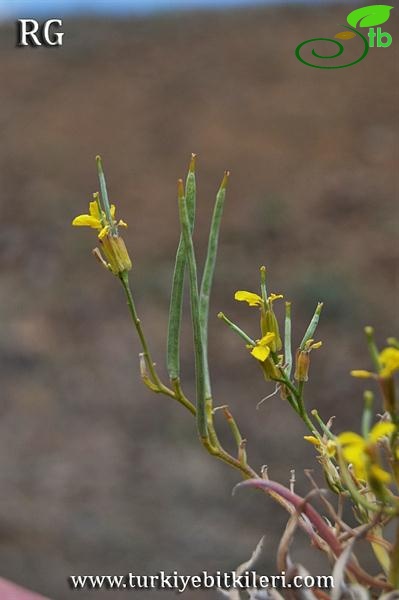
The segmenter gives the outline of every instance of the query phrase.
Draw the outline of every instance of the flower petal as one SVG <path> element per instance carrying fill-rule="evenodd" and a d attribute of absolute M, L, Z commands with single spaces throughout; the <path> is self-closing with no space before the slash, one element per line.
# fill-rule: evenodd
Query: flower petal
<path fill-rule="evenodd" d="M 257 294 L 251 292 L 245 291 L 237 291 L 234 296 L 235 300 L 240 301 L 246 301 L 249 305 L 250 306 L 262 306 L 263 302 L 262 298 Z"/>
<path fill-rule="evenodd" d="M 379 466 L 375 464 L 372 464 L 370 468 L 370 473 L 371 477 L 375 479 L 381 483 L 385 485 L 389 484 L 391 482 L 392 478 L 390 474 Z"/>
<path fill-rule="evenodd" d="M 101 225 L 100 221 L 91 215 L 83 214 L 83 215 L 76 216 L 72 222 L 73 227 L 74 226 L 85 226 L 90 227 L 96 229 L 101 229 Z"/>
<path fill-rule="evenodd" d="M 111 216 L 114 220 L 116 209 L 116 208 L 114 204 L 111 204 L 110 209 Z"/>
<path fill-rule="evenodd" d="M 395 372 L 399 370 L 399 349 L 391 347 L 387 347 L 380 353 L 379 357 L 382 368 L 380 372 L 380 377 L 391 377 Z"/>
<path fill-rule="evenodd" d="M 285 297 L 281 294 L 279 294 L 271 293 L 269 297 L 268 296 L 268 301 L 271 303 L 273 303 L 275 300 L 282 299 Z"/>
<path fill-rule="evenodd" d="M 333 440 L 328 440 L 326 446 L 327 455 L 330 457 L 331 457 L 335 456 L 337 448 L 336 446 L 336 442 Z"/>
<path fill-rule="evenodd" d="M 313 342 L 310 347 L 309 350 L 320 349 L 318 348 L 322 347 L 323 343 L 322 341 L 317 341 L 319 342 Z"/>
<path fill-rule="evenodd" d="M 266 346 L 270 344 L 275 338 L 276 337 L 274 332 L 267 332 L 261 339 L 257 341 L 257 345 L 262 346 Z"/>
<path fill-rule="evenodd" d="M 346 446 L 357 446 L 363 448 L 366 446 L 366 442 L 363 437 L 356 433 L 351 431 L 347 431 L 342 433 L 337 436 L 337 443 L 341 446 L 345 447 Z"/>
<path fill-rule="evenodd" d="M 105 225 L 107 226 L 103 227 L 98 235 L 98 237 L 100 240 L 104 238 L 107 235 L 110 228 L 109 225 Z"/>
<path fill-rule="evenodd" d="M 395 426 L 392 422 L 382 421 L 373 426 L 369 434 L 369 438 L 371 442 L 376 443 L 383 437 L 388 436 L 395 431 Z"/>
<path fill-rule="evenodd" d="M 357 378 L 369 378 L 374 376 L 375 375 L 371 372 L 364 370 L 352 370 L 351 372 L 350 370 L 350 375 Z"/>
<path fill-rule="evenodd" d="M 307 436 L 309 435 L 305 436 L 304 435 L 304 439 L 315 446 L 320 446 L 321 444 L 320 440 L 314 436 L 311 435 Z"/>
<path fill-rule="evenodd" d="M 256 345 L 251 351 L 251 355 L 255 357 L 258 361 L 264 362 L 268 357 L 270 353 L 270 348 L 267 346 L 262 346 Z"/>
<path fill-rule="evenodd" d="M 364 453 L 364 447 L 352 445 L 348 445 L 343 448 L 342 453 L 344 458 L 347 462 L 352 464 L 359 469 L 363 467 L 367 457 Z"/>
<path fill-rule="evenodd" d="M 96 219 L 100 222 L 101 221 L 101 217 L 98 205 L 98 203 L 96 200 L 89 202 L 89 209 L 90 215 Z"/>
<path fill-rule="evenodd" d="M 120 227 L 128 228 L 126 227 L 128 227 L 127 223 L 122 220 L 119 220 L 118 225 Z"/>
<path fill-rule="evenodd" d="M 364 463 L 360 463 L 360 462 L 356 464 L 352 461 L 348 461 L 348 462 L 352 462 L 353 467 L 356 477 L 360 480 L 367 481 L 367 470 Z"/>

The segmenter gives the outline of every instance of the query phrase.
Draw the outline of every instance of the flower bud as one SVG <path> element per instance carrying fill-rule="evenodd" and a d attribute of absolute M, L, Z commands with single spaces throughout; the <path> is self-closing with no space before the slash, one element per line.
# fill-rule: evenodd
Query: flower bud
<path fill-rule="evenodd" d="M 127 250 L 123 239 L 119 236 L 115 236 L 108 234 L 101 239 L 101 246 L 105 257 L 108 262 L 109 267 L 113 274 L 117 275 L 122 272 L 131 270 L 132 266 L 132 263 Z"/>
<path fill-rule="evenodd" d="M 300 382 L 304 382 L 308 381 L 308 374 L 310 363 L 310 351 L 298 349 L 296 356 L 295 374 L 294 375 L 296 381 Z"/>
<path fill-rule="evenodd" d="M 278 322 L 274 312 L 272 308 L 265 310 L 265 312 L 261 311 L 261 325 L 262 335 L 265 335 L 266 332 L 271 332 L 275 334 L 275 338 L 270 345 L 271 350 L 274 352 L 280 351 L 282 347 L 282 343 L 280 335 Z"/>
<path fill-rule="evenodd" d="M 275 380 L 279 378 L 280 374 L 278 369 L 271 358 L 268 358 L 268 359 L 261 363 L 262 371 L 263 369 L 264 376 L 267 381 L 271 380 Z"/>
<path fill-rule="evenodd" d="M 380 377 L 378 378 L 384 401 L 384 410 L 390 414 L 390 415 L 394 415 L 396 412 L 396 405 L 395 386 L 393 376 L 387 377 Z"/>
<path fill-rule="evenodd" d="M 159 387 L 155 384 L 153 383 L 148 374 L 146 361 L 144 353 L 140 353 L 139 358 L 140 372 L 143 383 L 150 389 L 155 392 L 159 392 Z"/>

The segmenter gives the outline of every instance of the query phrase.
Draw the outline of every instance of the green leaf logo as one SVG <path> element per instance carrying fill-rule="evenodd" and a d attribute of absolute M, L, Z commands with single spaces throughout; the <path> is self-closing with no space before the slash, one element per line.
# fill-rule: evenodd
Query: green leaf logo
<path fill-rule="evenodd" d="M 373 5 L 360 8 L 355 10 L 350 13 L 347 18 L 349 25 L 355 28 L 358 26 L 361 27 L 371 27 L 383 24 L 389 19 L 391 9 L 395 7 L 384 5 Z"/>

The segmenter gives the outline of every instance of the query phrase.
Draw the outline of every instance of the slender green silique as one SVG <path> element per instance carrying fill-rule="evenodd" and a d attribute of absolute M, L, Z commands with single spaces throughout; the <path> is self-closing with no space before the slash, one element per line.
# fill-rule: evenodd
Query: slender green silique
<path fill-rule="evenodd" d="M 362 434 L 365 439 L 367 439 L 372 425 L 373 415 L 373 411 L 374 395 L 372 391 L 366 390 L 364 393 L 364 407 L 362 417 Z"/>
<path fill-rule="evenodd" d="M 314 417 L 323 433 L 331 440 L 335 440 L 335 436 L 333 435 L 320 416 L 317 410 L 316 409 L 312 409 L 310 414 Z"/>
<path fill-rule="evenodd" d="M 285 372 L 288 378 L 292 377 L 291 376 L 292 366 L 293 361 L 292 360 L 291 330 L 291 303 L 286 301 L 285 306 L 285 328 L 284 349 L 285 357 L 284 355 L 285 368 Z"/>
<path fill-rule="evenodd" d="M 206 407 L 204 388 L 205 375 L 204 354 L 199 313 L 199 301 L 197 271 L 195 255 L 191 232 L 191 228 L 184 191 L 183 181 L 179 179 L 178 188 L 179 215 L 189 275 L 189 281 L 194 344 L 196 381 L 197 413 L 197 426 L 200 437 L 204 440 L 208 440 L 208 433 Z"/>
<path fill-rule="evenodd" d="M 378 349 L 375 342 L 374 335 L 374 329 L 370 326 L 366 326 L 364 329 L 370 354 L 375 368 L 377 373 L 379 373 L 381 366 L 379 358 L 379 354 Z"/>
<path fill-rule="evenodd" d="M 175 380 L 180 378 L 180 336 L 182 312 L 185 270 L 186 266 L 186 257 L 183 236 L 181 233 L 176 256 L 173 277 L 171 295 L 168 326 L 167 347 L 167 368 L 170 380 Z M 195 218 L 196 194 L 195 163 L 195 156 L 193 153 L 190 163 L 189 170 L 186 180 L 185 194 L 191 234 L 193 230 Z"/>
<path fill-rule="evenodd" d="M 102 204 L 106 215 L 107 221 L 110 227 L 110 231 L 112 235 L 117 235 L 117 228 L 112 217 L 111 212 L 107 189 L 105 177 L 103 169 L 101 156 L 97 155 L 96 158 L 96 162 L 98 175 L 100 186 Z"/>
<path fill-rule="evenodd" d="M 210 230 L 207 253 L 205 263 L 201 284 L 199 302 L 199 312 L 202 338 L 204 351 L 205 375 L 204 389 L 206 398 L 210 398 L 212 394 L 209 374 L 207 350 L 208 348 L 208 324 L 210 296 L 216 262 L 220 227 L 226 193 L 226 189 L 229 173 L 226 171 L 217 194 Z"/>
<path fill-rule="evenodd" d="M 312 339 L 318 324 L 320 315 L 324 303 L 318 303 L 314 314 L 307 329 L 300 345 L 300 349 L 303 350 L 305 349 L 305 345 L 308 340 Z"/>
<path fill-rule="evenodd" d="M 227 317 L 226 316 L 223 312 L 219 312 L 217 316 L 223 321 L 249 345 L 254 346 L 256 345 L 256 342 L 251 338 L 241 329 Z"/>
<path fill-rule="evenodd" d="M 266 267 L 261 265 L 260 270 L 261 289 L 262 299 L 265 307 L 267 307 L 268 303 L 268 297 L 266 283 Z"/>

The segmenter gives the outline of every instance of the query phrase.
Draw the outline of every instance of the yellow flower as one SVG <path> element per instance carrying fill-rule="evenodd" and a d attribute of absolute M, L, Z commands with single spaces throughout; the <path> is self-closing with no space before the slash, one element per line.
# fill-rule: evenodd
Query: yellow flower
<path fill-rule="evenodd" d="M 397 371 L 399 371 L 399 349 L 392 347 L 387 347 L 381 351 L 379 355 L 379 359 L 381 366 L 380 377 L 390 377 Z"/>
<path fill-rule="evenodd" d="M 275 333 L 269 332 L 260 339 L 261 340 L 256 340 L 256 344 L 251 350 L 251 355 L 261 362 L 263 362 L 269 357 L 271 350 L 270 345 L 273 341 L 275 337 Z"/>
<path fill-rule="evenodd" d="M 304 439 L 313 445 L 317 447 L 319 447 L 321 444 L 320 440 L 314 436 L 310 435 L 306 435 L 308 436 L 304 436 Z"/>
<path fill-rule="evenodd" d="M 116 208 L 114 204 L 111 204 L 110 208 L 110 212 L 112 219 L 112 223 L 108 223 L 104 211 L 100 211 L 98 199 L 95 199 L 89 203 L 89 214 L 83 214 L 78 216 L 73 219 L 72 224 L 74 226 L 86 226 L 95 229 L 99 231 L 98 237 L 100 240 L 104 238 L 110 230 L 113 225 L 127 227 L 127 224 L 121 220 L 116 224 L 115 219 L 114 221 Z"/>
<path fill-rule="evenodd" d="M 83 214 L 76 217 L 72 222 L 72 226 L 83 227 L 89 227 L 97 230 L 101 246 L 102 254 L 98 248 L 93 249 L 94 256 L 99 260 L 102 265 L 116 275 L 132 268 L 132 264 L 123 240 L 118 234 L 118 226 L 127 227 L 127 224 L 123 220 L 115 221 L 115 205 L 109 206 L 108 215 L 101 208 L 98 192 L 93 196 L 94 200 L 89 203 L 89 214 Z"/>
<path fill-rule="evenodd" d="M 358 378 L 366 378 L 375 377 L 375 374 L 371 372 L 364 370 L 353 370 L 351 371 L 350 372 L 351 376 Z"/>
<path fill-rule="evenodd" d="M 312 339 L 309 339 L 305 344 L 303 349 L 299 348 L 296 354 L 295 372 L 294 376 L 297 381 L 304 382 L 308 381 L 308 375 L 310 364 L 310 352 L 314 349 L 319 349 L 322 345 L 322 341 L 316 342 Z"/>
<path fill-rule="evenodd" d="M 234 298 L 238 301 L 243 301 L 247 302 L 251 306 L 257 306 L 262 307 L 264 304 L 262 297 L 255 293 L 241 290 L 236 292 Z M 267 299 L 268 304 L 272 304 L 275 300 L 283 298 L 283 295 L 271 293 Z"/>
<path fill-rule="evenodd" d="M 321 455 L 326 455 L 331 458 L 335 455 L 336 451 L 336 444 L 334 440 L 330 439 L 326 440 L 327 439 L 319 439 L 316 437 L 311 435 L 309 436 L 304 436 L 304 439 L 316 447 L 317 447 Z"/>
<path fill-rule="evenodd" d="M 391 480 L 391 475 L 379 466 L 378 461 L 378 442 L 383 438 L 392 434 L 395 430 L 395 424 L 383 421 L 374 425 L 366 438 L 363 437 L 356 433 L 348 431 L 340 434 L 337 438 L 337 443 L 342 449 L 342 454 L 346 462 L 352 464 L 356 475 L 359 479 L 371 481 L 370 479 L 382 484 L 388 484 Z"/>
<path fill-rule="evenodd" d="M 103 261 L 100 252 L 97 248 L 95 254 L 108 270 L 109 269 L 115 276 L 125 271 L 129 271 L 132 267 L 131 260 L 127 251 L 126 246 L 122 237 L 108 234 L 100 240 L 102 249 L 107 261 Z"/>
<path fill-rule="evenodd" d="M 282 349 L 282 344 L 278 323 L 273 308 L 273 302 L 284 297 L 282 294 L 271 293 L 266 299 L 266 291 L 265 294 L 265 299 L 255 293 L 241 290 L 236 292 L 234 298 L 238 301 L 246 301 L 250 306 L 259 307 L 261 314 L 260 322 L 262 335 L 263 337 L 272 332 L 274 335 L 269 352 L 271 351 L 276 352 Z M 262 351 L 262 355 L 265 355 L 264 351 Z"/>
<path fill-rule="evenodd" d="M 263 301 L 262 299 L 258 294 L 246 291 L 237 291 L 234 296 L 235 300 L 239 301 L 243 301 L 247 302 L 250 306 L 257 306 L 261 307 L 263 305 Z"/>
<path fill-rule="evenodd" d="M 281 294 L 277 294 L 271 293 L 268 298 L 268 301 L 271 305 L 275 300 L 282 299 L 285 297 Z"/>
<path fill-rule="evenodd" d="M 380 367 L 378 373 L 374 373 L 366 370 L 353 370 L 349 373 L 354 377 L 361 378 L 375 378 L 380 377 L 385 379 L 393 376 L 395 372 L 399 371 L 399 349 L 390 346 L 383 349 L 378 356 L 378 360 Z"/>

